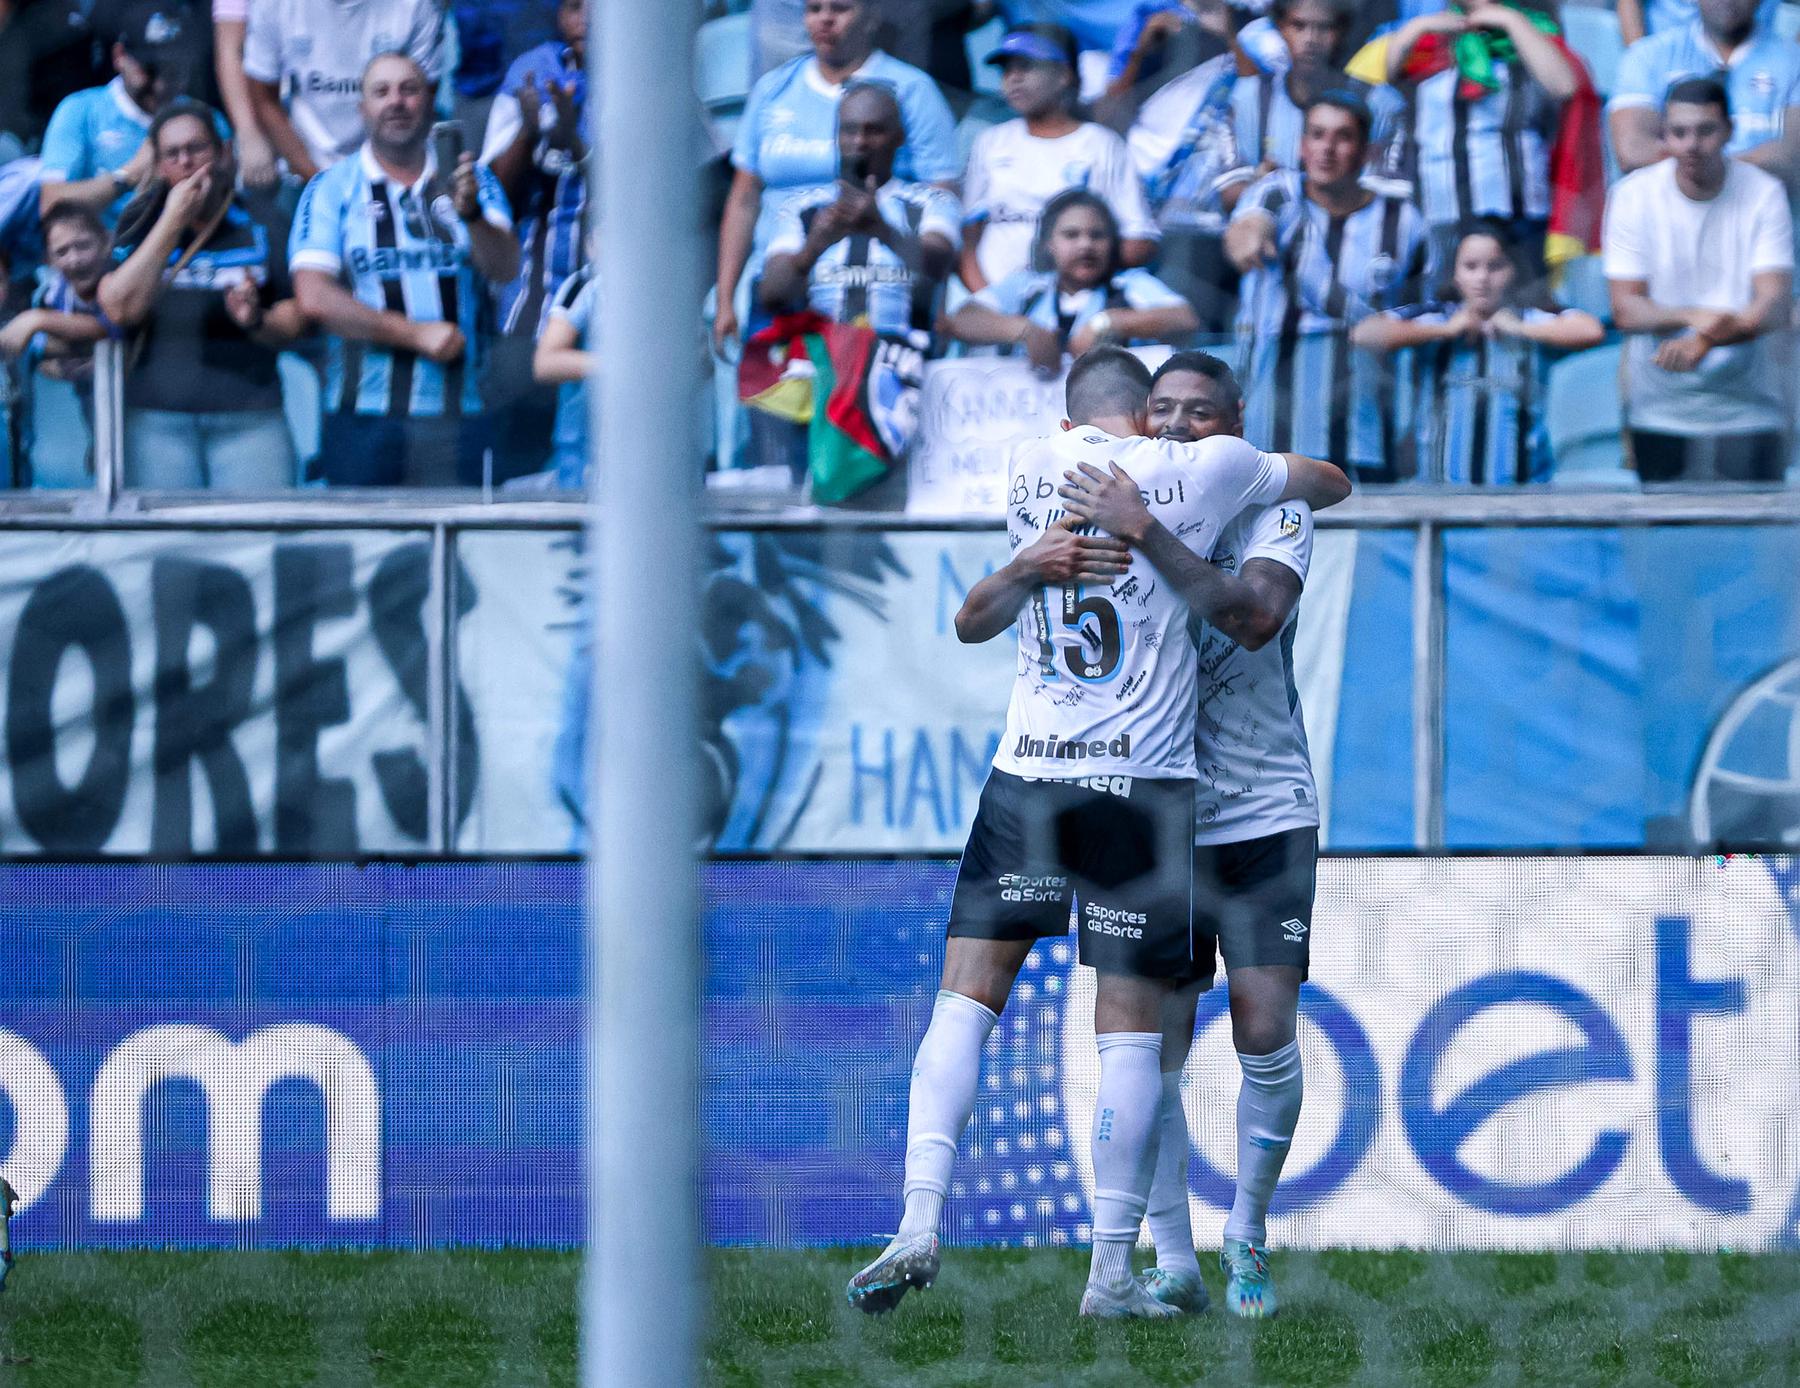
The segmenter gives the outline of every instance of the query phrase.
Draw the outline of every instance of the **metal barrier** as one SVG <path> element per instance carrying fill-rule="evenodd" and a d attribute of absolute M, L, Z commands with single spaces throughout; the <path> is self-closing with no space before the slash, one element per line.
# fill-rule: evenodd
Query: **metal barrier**
<path fill-rule="evenodd" d="M 463 532 L 517 530 L 574 532 L 586 526 L 587 512 L 580 499 L 482 500 L 467 491 L 306 491 L 265 499 L 131 492 L 120 487 L 121 397 L 116 346 L 104 343 L 96 391 L 96 489 L 88 493 L 17 493 L 0 500 L 0 530 L 103 531 L 266 531 L 413 530 L 430 540 L 428 688 L 430 854 L 453 855 L 455 748 L 451 713 L 456 661 L 455 586 L 458 538 Z M 1322 529 L 1412 530 L 1412 714 L 1413 847 L 1436 850 L 1444 843 L 1445 531 L 1472 528 L 1800 525 L 1800 493 L 1793 489 L 1741 486 L 1695 491 L 1675 487 L 1645 491 L 1537 489 L 1433 489 L 1402 487 L 1364 492 L 1318 517 Z M 735 508 L 695 490 L 706 524 L 714 530 L 999 532 L 999 518 L 944 519 L 809 507 Z"/>

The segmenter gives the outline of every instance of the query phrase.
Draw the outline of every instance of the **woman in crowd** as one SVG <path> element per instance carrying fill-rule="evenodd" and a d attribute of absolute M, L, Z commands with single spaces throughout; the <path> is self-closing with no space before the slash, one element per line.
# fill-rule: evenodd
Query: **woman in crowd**
<path fill-rule="evenodd" d="M 277 353 L 303 333 L 305 322 L 292 296 L 286 265 L 286 231 L 247 209 L 233 192 L 233 173 L 209 107 L 182 99 L 159 111 L 148 132 L 154 172 L 147 188 L 122 212 L 114 255 L 122 262 L 99 283 L 99 303 L 109 318 L 130 334 L 125 385 L 124 479 L 127 486 L 168 489 L 268 490 L 293 486 L 296 457 L 282 410 Z"/>
<path fill-rule="evenodd" d="M 1437 305 L 1368 317 L 1351 332 L 1353 343 L 1385 354 L 1412 348 L 1416 430 L 1413 472 L 1419 480 L 1486 485 L 1519 484 L 1545 480 L 1552 465 L 1541 417 L 1547 377 L 1546 349 L 1570 351 L 1599 345 L 1605 328 L 1591 313 L 1559 307 L 1535 288 L 1537 277 L 1522 272 L 1503 226 L 1490 218 L 1465 227 L 1455 246 L 1451 280 Z"/>
<path fill-rule="evenodd" d="M 762 77 L 751 91 L 732 153 L 734 174 L 722 221 L 718 255 L 713 343 L 722 356 L 737 338 L 752 301 L 747 281 L 756 278 L 780 206 L 791 196 L 830 186 L 838 176 L 836 109 L 845 84 L 853 78 L 893 87 L 902 111 L 907 141 L 896 164 L 896 177 L 951 186 L 961 172 L 952 118 L 942 95 L 927 75 L 873 47 L 881 14 L 879 0 L 805 0 L 804 23 L 813 52 L 791 60 Z"/>
<path fill-rule="evenodd" d="M 1527 265 L 1540 268 L 1552 197 L 1549 160 L 1560 127 L 1563 104 L 1576 95 L 1582 78 L 1556 38 L 1555 21 L 1535 5 L 1475 0 L 1465 8 L 1449 8 L 1409 20 L 1386 43 L 1387 76 L 1409 105 L 1408 141 L 1415 164 L 1414 198 L 1429 224 L 1440 263 L 1446 263 L 1460 225 L 1475 217 L 1501 219 Z"/>
<path fill-rule="evenodd" d="M 1120 228 L 1107 202 L 1091 190 L 1077 188 L 1060 193 L 1045 206 L 1034 246 L 1032 269 L 1019 271 L 975 294 L 949 321 L 949 336 L 968 345 L 997 348 L 1002 356 L 1022 350 L 1034 366 L 1049 373 L 1061 370 L 1065 356 L 1076 357 L 1103 341 L 1137 345 L 1174 342 L 1195 332 L 1199 321 L 1193 307 L 1147 271 L 1122 266 Z"/>
<path fill-rule="evenodd" d="M 1145 264 L 1154 250 L 1157 233 L 1124 142 L 1111 130 L 1073 114 L 1078 87 L 1075 37 L 1059 25 L 1029 24 L 1012 29 L 986 61 L 1002 67 L 1002 94 L 1017 118 L 983 130 L 972 146 L 964 183 L 965 232 L 959 270 L 964 283 L 974 292 L 1029 267 L 1033 235 L 1045 204 L 1068 187 L 1085 187 L 1106 198 L 1122 228 L 1121 259 L 1125 265 Z"/>

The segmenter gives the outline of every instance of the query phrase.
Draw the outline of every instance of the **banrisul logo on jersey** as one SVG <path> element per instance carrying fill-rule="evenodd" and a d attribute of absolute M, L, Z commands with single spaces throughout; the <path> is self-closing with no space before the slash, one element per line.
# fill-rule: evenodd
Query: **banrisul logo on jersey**
<path fill-rule="evenodd" d="M 1297 1246 L 1661 1247 L 1766 1249 L 1800 1244 L 1800 1148 L 1791 1139 L 1792 1114 L 1800 1107 L 1800 1037 L 1793 1020 L 1800 989 L 1800 866 L 1786 858 L 1598 859 L 1328 860 L 1323 864 L 1301 1027 L 1307 1096 L 1292 1154 L 1274 1203 L 1273 1242 Z M 1238 1075 L 1221 986 L 1205 996 L 1182 1091 L 1196 1150 L 1189 1181 L 1199 1241 L 1215 1237 L 1232 1196 Z M 1062 1033 L 1065 1126 L 1082 1133 L 1094 1109 L 1093 975 L 1077 968 L 1066 991 Z M 1084 1143 L 1070 1144 L 1087 1193 L 1093 1188 Z"/>

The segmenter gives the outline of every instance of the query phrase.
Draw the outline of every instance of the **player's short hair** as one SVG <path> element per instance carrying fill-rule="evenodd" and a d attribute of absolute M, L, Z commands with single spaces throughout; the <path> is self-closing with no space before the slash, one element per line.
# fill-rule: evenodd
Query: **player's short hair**
<path fill-rule="evenodd" d="M 1308 117 L 1318 107 L 1330 107 L 1348 115 L 1357 123 L 1364 143 L 1370 139 L 1373 126 L 1373 115 L 1367 102 L 1356 92 L 1344 87 L 1333 87 L 1317 94 L 1306 103 L 1305 113 Z"/>
<path fill-rule="evenodd" d="M 1728 122 L 1732 119 L 1729 96 L 1726 86 L 1716 78 L 1708 76 L 1694 76 L 1681 79 L 1669 86 L 1664 99 L 1664 109 L 1674 104 L 1709 105 L 1717 106 Z"/>
<path fill-rule="evenodd" d="M 1244 400 L 1241 386 L 1231 367 L 1222 359 L 1210 353 L 1196 350 L 1174 352 L 1157 369 L 1151 378 L 1151 391 L 1165 376 L 1180 372 L 1197 374 L 1207 378 L 1219 385 L 1232 405 L 1240 408 Z"/>
<path fill-rule="evenodd" d="M 98 214 L 88 206 L 71 201 L 63 201 L 54 205 L 40 217 L 40 230 L 43 238 L 47 243 L 51 230 L 58 225 L 65 224 L 76 226 L 90 233 L 103 242 L 110 239 L 109 234 Z"/>
<path fill-rule="evenodd" d="M 1122 347 L 1104 344 L 1088 351 L 1075 361 L 1068 374 L 1065 389 L 1065 412 L 1071 421 L 1080 425 L 1108 415 L 1135 414 L 1143 410 L 1151 384 L 1151 373 L 1140 359 Z"/>

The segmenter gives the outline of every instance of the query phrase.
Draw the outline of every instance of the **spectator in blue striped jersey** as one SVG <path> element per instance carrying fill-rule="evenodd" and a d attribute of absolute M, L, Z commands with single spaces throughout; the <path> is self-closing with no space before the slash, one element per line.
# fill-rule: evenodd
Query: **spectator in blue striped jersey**
<path fill-rule="evenodd" d="M 98 287 L 110 264 L 111 237 L 95 211 L 74 201 L 52 208 L 41 221 L 45 263 L 52 272 L 34 293 L 30 307 L 4 323 L 0 333 L 0 358 L 34 358 L 44 373 L 74 382 L 85 391 L 91 381 L 93 344 L 119 333 L 98 303 Z M 4 278 L 0 276 L 0 301 L 3 305 Z"/>
<path fill-rule="evenodd" d="M 1432 230 L 1438 257 L 1446 263 L 1460 225 L 1478 216 L 1502 219 L 1527 264 L 1541 267 L 1551 202 L 1550 157 L 1560 125 L 1562 105 L 1578 91 L 1579 76 L 1560 47 L 1539 24 L 1549 22 L 1535 1 L 1472 0 L 1465 8 L 1448 8 L 1410 20 L 1395 32 L 1387 47 L 1388 78 L 1409 104 L 1407 143 L 1414 166 L 1414 196 Z M 1414 58 L 1414 51 L 1427 37 L 1454 50 L 1447 63 Z M 1470 35 L 1485 40 L 1478 64 L 1468 59 L 1459 42 Z"/>
<path fill-rule="evenodd" d="M 1226 231 L 1225 252 L 1242 274 L 1237 331 L 1247 390 L 1246 434 L 1279 451 L 1297 451 L 1328 459 L 1363 481 L 1394 481 L 1395 446 L 1405 428 L 1393 377 L 1382 357 L 1351 345 L 1350 331 L 1371 314 L 1419 302 L 1432 259 L 1427 229 L 1417 207 L 1361 185 L 1373 116 L 1355 93 L 1332 91 L 1309 105 L 1301 146 L 1302 172 L 1279 169 L 1246 190 Z"/>
<path fill-rule="evenodd" d="M 1621 60 L 1607 110 L 1609 134 L 1622 171 L 1628 173 L 1668 158 L 1661 111 L 1667 94 L 1676 83 L 1692 77 L 1715 78 L 1724 83 L 1732 112 L 1731 140 L 1725 152 L 1786 180 L 1792 189 L 1800 179 L 1800 77 L 1800 46 L 1759 24 L 1755 0 L 1702 0 L 1697 17 L 1687 23 L 1659 31 L 1632 45 Z"/>
<path fill-rule="evenodd" d="M 1132 345 L 1180 342 L 1196 330 L 1199 319 L 1192 306 L 1148 271 L 1122 266 L 1120 228 L 1107 201 L 1089 189 L 1070 189 L 1048 202 L 1042 215 L 1033 254 L 1033 267 L 990 285 L 964 303 L 948 324 L 951 336 L 970 345 L 996 348 L 1002 356 L 1022 351 L 1036 368 L 1047 373 L 1062 370 L 1065 357 L 1078 357 L 1095 345 L 1110 342 Z"/>
<path fill-rule="evenodd" d="M 1411 349 L 1414 428 L 1411 467 L 1403 462 L 1398 469 L 1423 481 L 1487 485 L 1525 484 L 1546 479 L 1552 465 L 1541 411 L 1547 385 L 1547 350 L 1576 350 L 1599 345 L 1606 330 L 1596 317 L 1580 310 L 1561 307 L 1541 291 L 1539 277 L 1520 264 L 1501 224 L 1490 219 L 1466 227 L 1455 248 L 1450 280 L 1440 302 L 1417 310 L 1375 315 L 1358 324 L 1350 336 L 1353 344 L 1386 353 Z"/>
<path fill-rule="evenodd" d="M 480 482 L 490 438 L 480 387 L 479 303 L 491 284 L 510 282 L 518 272 L 519 252 L 504 194 L 492 174 L 466 153 L 454 170 L 439 170 L 428 141 L 432 88 L 416 61 L 403 53 L 374 57 L 362 75 L 361 107 L 368 138 L 361 150 L 312 179 L 302 196 L 291 238 L 290 260 L 299 305 L 329 336 L 321 446 L 322 476 L 330 483 L 364 485 L 465 485 Z"/>
<path fill-rule="evenodd" d="M 538 383 L 558 389 L 553 448 L 549 472 L 555 488 L 580 491 L 586 485 L 589 469 L 587 440 L 589 404 L 585 387 L 598 368 L 598 356 L 590 346 L 600 282 L 589 267 L 583 267 L 561 285 L 534 350 L 533 375 Z"/>
<path fill-rule="evenodd" d="M 513 210 L 522 252 L 520 273 L 500 295 L 500 333 L 489 378 L 504 476 L 536 469 L 549 446 L 556 401 L 548 391 L 532 388 L 530 365 L 534 342 L 549 321 L 549 309 L 562 285 L 582 265 L 587 202 L 587 146 L 583 136 L 587 98 L 585 71 L 587 0 L 562 0 L 555 11 L 559 38 L 529 50 L 513 63 L 490 112 L 481 162 L 493 170 Z"/>
<path fill-rule="evenodd" d="M 1281 69 L 1239 77 L 1231 97 L 1234 132 L 1246 183 L 1281 168 L 1298 169 L 1305 108 L 1312 98 L 1325 90 L 1353 85 L 1334 66 L 1346 23 L 1346 12 L 1333 0 L 1276 0 L 1269 13 L 1289 59 Z"/>
<path fill-rule="evenodd" d="M 960 208 L 955 198 L 941 188 L 894 178 L 894 160 L 906 137 L 899 102 L 890 88 L 870 82 L 847 87 L 837 109 L 840 176 L 837 186 L 793 199 L 783 210 L 771 239 L 760 289 L 763 307 L 772 313 L 808 306 L 836 322 L 865 324 L 884 336 L 933 331 L 941 289 L 960 244 Z"/>

